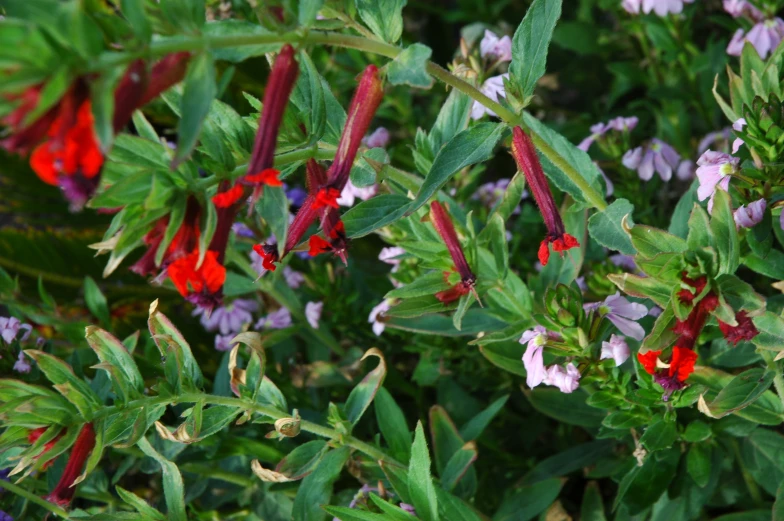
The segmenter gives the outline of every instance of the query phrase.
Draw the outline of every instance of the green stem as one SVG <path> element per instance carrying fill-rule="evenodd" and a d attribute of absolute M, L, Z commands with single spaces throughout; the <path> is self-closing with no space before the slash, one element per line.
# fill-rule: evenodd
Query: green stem
<path fill-rule="evenodd" d="M 318 31 L 302 32 L 204 36 L 169 39 L 153 42 L 147 50 L 147 54 L 158 56 L 174 52 L 193 51 L 250 45 L 279 44 L 288 43 L 300 45 L 309 44 L 320 44 L 355 49 L 380 55 L 394 59 L 403 51 L 399 47 L 368 38 L 338 33 Z M 499 118 L 511 126 L 523 125 L 522 117 L 487 96 L 474 86 L 452 74 L 442 67 L 432 62 L 427 62 L 426 71 L 435 78 L 467 95 L 497 114 Z M 578 171 L 571 166 L 562 156 L 548 145 L 541 136 L 528 129 L 537 148 L 576 185 L 583 191 L 587 200 L 599 210 L 605 209 L 607 205 L 600 193 L 595 190 Z M 135 53 L 113 53 L 107 57 L 96 61 L 95 69 L 99 70 L 105 67 L 119 65 L 144 56 L 145 52 Z"/>
<path fill-rule="evenodd" d="M 782 376 L 782 372 L 779 368 L 771 352 L 760 348 L 758 351 L 766 363 L 767 367 L 775 373 L 774 380 L 774 386 L 783 406 L 784 406 L 784 377 Z"/>
<path fill-rule="evenodd" d="M 69 517 L 68 512 L 59 506 L 43 499 L 24 489 L 8 481 L 0 480 L 0 487 L 5 489 L 12 493 L 22 497 L 35 504 L 64 519 Z"/>

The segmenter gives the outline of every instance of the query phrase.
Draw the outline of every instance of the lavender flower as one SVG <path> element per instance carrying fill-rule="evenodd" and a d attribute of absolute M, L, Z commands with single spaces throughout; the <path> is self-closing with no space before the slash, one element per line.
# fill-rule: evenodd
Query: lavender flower
<path fill-rule="evenodd" d="M 734 219 L 737 227 L 750 228 L 758 224 L 763 218 L 766 208 L 766 200 L 763 198 L 750 203 L 746 206 L 742 205 L 734 212 Z"/>
<path fill-rule="evenodd" d="M 0 521 L 14 521 L 14 519 L 10 515 L 5 512 L 1 510 L 0 511 Z"/>
<path fill-rule="evenodd" d="M 713 146 L 711 145 L 720 144 L 722 147 L 728 144 L 731 137 L 730 128 L 729 127 L 706 134 L 698 144 L 697 151 L 700 155 Z"/>
<path fill-rule="evenodd" d="M 680 162 L 676 171 L 676 179 L 683 181 L 687 181 L 693 178 L 694 174 L 694 169 L 695 165 L 693 161 L 687 159 Z"/>
<path fill-rule="evenodd" d="M 472 199 L 479 200 L 485 207 L 490 208 L 494 207 L 503 196 L 511 180 L 505 177 L 494 182 L 490 182 L 480 185 L 472 197 Z M 528 194 L 527 190 L 524 190 L 521 196 L 521 200 L 527 198 Z M 517 215 L 520 211 L 519 205 L 513 213 Z"/>
<path fill-rule="evenodd" d="M 740 56 L 746 41 L 752 44 L 762 59 L 766 59 L 768 55 L 774 51 L 784 38 L 784 20 L 777 17 L 756 23 L 747 34 L 743 29 L 738 29 L 729 43 L 726 52 L 732 56 Z"/>
<path fill-rule="evenodd" d="M 500 62 L 507 62 L 512 60 L 512 39 L 508 36 L 504 36 L 500 38 L 494 33 L 486 29 L 483 38 L 480 43 L 480 54 L 482 58 L 487 58 L 496 59 Z"/>
<path fill-rule="evenodd" d="M 745 0 L 723 0 L 723 7 L 725 11 L 735 18 L 738 18 L 745 15 L 754 21 L 758 22 L 763 20 L 764 18 L 763 14 L 752 4 Z"/>
<path fill-rule="evenodd" d="M 13 367 L 14 370 L 20 373 L 29 373 L 31 370 L 31 364 L 27 360 L 23 351 L 19 351 L 18 359 L 15 363 Z"/>
<path fill-rule="evenodd" d="M 244 325 L 251 323 L 253 319 L 251 313 L 257 311 L 258 305 L 256 301 L 245 299 L 237 299 L 227 305 L 214 309 L 211 314 L 206 313 L 203 309 L 198 308 L 194 310 L 193 316 L 201 315 L 200 322 L 207 331 L 214 331 L 219 330 L 221 335 L 227 335 L 239 333 L 242 329 Z"/>
<path fill-rule="evenodd" d="M 739 159 L 724 153 L 708 150 L 698 159 L 697 163 L 698 167 L 696 172 L 699 182 L 697 194 L 700 201 L 710 198 L 708 205 L 709 212 L 712 211 L 714 193 L 718 187 L 727 192 L 731 177 L 730 176 L 738 170 Z"/>
<path fill-rule="evenodd" d="M 640 14 L 641 11 L 646 14 L 654 12 L 659 16 L 663 17 L 670 13 L 674 14 L 678 14 L 682 12 L 684 3 L 691 3 L 695 0 L 623 0 L 621 4 L 624 9 L 631 14 Z"/>
<path fill-rule="evenodd" d="M 737 132 L 741 132 L 746 124 L 747 124 L 745 118 L 740 118 L 734 122 L 731 128 Z M 740 146 L 744 144 L 744 140 L 740 138 L 736 138 L 733 142 L 732 147 L 732 154 L 736 154 L 740 147 Z"/>
<path fill-rule="evenodd" d="M 323 307 L 323 302 L 308 302 L 305 307 L 305 312 L 306 318 L 311 327 L 318 330 L 319 325 L 319 321 L 322 313 Z"/>
<path fill-rule="evenodd" d="M 667 181 L 671 179 L 673 170 L 678 168 L 680 161 L 680 156 L 671 146 L 656 138 L 653 138 L 646 148 L 638 147 L 625 153 L 622 159 L 623 165 L 632 170 L 637 170 L 641 180 L 648 181 L 653 177 L 654 171 L 658 173 L 662 180 Z"/>
<path fill-rule="evenodd" d="M 219 335 L 221 334 L 215 336 L 214 345 L 216 350 L 222 352 L 228 351 L 232 349 L 233 345 L 231 342 L 235 335 L 234 334 L 226 335 Z"/>
<path fill-rule="evenodd" d="M 580 374 L 574 363 L 569 363 L 565 368 L 557 365 L 550 366 L 547 370 L 544 380 L 544 384 L 558 387 L 561 392 L 569 394 L 576 390 L 579 386 Z"/>
<path fill-rule="evenodd" d="M 527 373 L 526 382 L 529 388 L 533 389 L 544 381 L 547 375 L 547 369 L 544 365 L 543 360 L 543 349 L 548 337 L 548 332 L 543 326 L 537 325 L 532 329 L 524 332 L 519 341 L 522 344 L 528 344 L 522 359 L 524 365 Z"/>
<path fill-rule="evenodd" d="M 629 271 L 637 271 L 637 266 L 633 256 L 620 254 L 614 254 L 609 256 L 609 260 L 616 266 Z"/>
<path fill-rule="evenodd" d="M 618 329 L 622 333 L 638 341 L 643 339 L 645 335 L 645 330 L 635 321 L 644 317 L 648 314 L 648 310 L 643 304 L 633 303 L 616 292 L 615 294 L 606 298 L 604 302 L 592 303 L 584 304 L 585 311 L 591 311 L 596 310 L 599 314 L 612 322 Z"/>
<path fill-rule="evenodd" d="M 401 502 L 399 505 L 400 508 L 405 511 L 411 514 L 416 516 L 416 512 L 415 508 L 411 505 L 404 503 Z"/>
<path fill-rule="evenodd" d="M 235 222 L 232 226 L 232 231 L 238 236 L 248 238 L 254 238 L 255 236 L 254 232 L 246 225 L 240 222 Z"/>
<path fill-rule="evenodd" d="M 402 259 L 398 258 L 406 253 L 404 249 L 400 247 L 386 247 L 381 250 L 379 254 L 378 259 L 385 263 L 390 264 L 396 267 L 400 264 L 401 260 Z"/>
<path fill-rule="evenodd" d="M 372 309 L 368 319 L 368 322 L 372 324 L 372 329 L 376 336 L 380 336 L 385 329 L 385 323 L 383 320 L 384 313 L 390 310 L 391 306 L 390 301 L 386 299 Z"/>
<path fill-rule="evenodd" d="M 19 340 L 21 342 L 26 341 L 32 330 L 32 326 L 28 324 L 22 323 L 15 317 L 0 317 L 0 337 L 9 345 L 17 336 L 20 330 L 25 330 L 25 332 Z"/>
<path fill-rule="evenodd" d="M 505 97 L 505 92 L 504 79 L 508 79 L 509 75 L 508 73 L 488 78 L 483 84 L 480 91 L 494 101 L 498 102 L 499 97 Z M 494 112 L 475 100 L 472 106 L 471 117 L 472 119 L 477 120 L 481 118 L 486 114 L 496 117 L 495 111 Z"/>
<path fill-rule="evenodd" d="M 378 127 L 369 135 L 362 139 L 362 143 L 369 148 L 386 148 L 390 140 L 390 133 L 386 128 L 382 127 Z"/>
<path fill-rule="evenodd" d="M 606 188 L 606 197 L 611 197 L 614 192 L 614 185 L 611 180 L 600 167 L 598 163 L 594 161 L 593 163 L 603 178 L 605 182 Z"/>
<path fill-rule="evenodd" d="M 364 201 L 369 199 L 377 194 L 377 185 L 373 185 L 361 188 L 355 186 L 349 178 L 337 201 L 337 203 L 342 206 L 350 207 L 354 205 L 356 198 L 358 198 Z"/>
<path fill-rule="evenodd" d="M 614 359 L 616 366 L 619 366 L 625 362 L 630 356 L 630 351 L 624 336 L 612 334 L 609 341 L 603 341 L 602 344 L 600 359 Z"/>
<path fill-rule="evenodd" d="M 583 150 L 587 151 L 596 140 L 606 134 L 609 130 L 614 130 L 618 132 L 630 132 L 636 127 L 639 121 L 637 117 L 634 116 L 630 117 L 617 117 L 610 120 L 606 123 L 598 123 L 590 127 L 591 134 L 582 141 L 577 147 Z"/>
<path fill-rule="evenodd" d="M 305 280 L 305 276 L 301 273 L 296 271 L 287 265 L 283 269 L 283 275 L 285 279 L 287 284 L 290 288 L 295 289 L 299 288 Z"/>
<path fill-rule="evenodd" d="M 602 123 L 598 123 L 591 126 L 590 129 L 591 134 L 578 144 L 578 148 L 582 150 L 587 152 L 592 144 L 596 141 L 595 140 L 602 136 L 607 132 L 608 128 L 606 124 Z"/>
<path fill-rule="evenodd" d="M 288 188 L 284 183 L 284 188 L 287 197 L 291 203 L 295 207 L 301 207 L 307 197 L 307 191 L 299 187 Z"/>
<path fill-rule="evenodd" d="M 281 308 L 259 319 L 255 325 L 255 329 L 284 329 L 292 325 L 291 315 L 288 309 L 282 306 Z"/>

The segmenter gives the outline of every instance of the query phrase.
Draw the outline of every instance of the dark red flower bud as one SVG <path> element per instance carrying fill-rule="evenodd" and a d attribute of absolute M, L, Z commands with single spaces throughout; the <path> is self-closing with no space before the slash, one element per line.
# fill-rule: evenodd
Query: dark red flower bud
<path fill-rule="evenodd" d="M 351 103 L 347 114 L 347 118 L 334 161 L 327 172 L 327 184 L 329 188 L 336 189 L 339 195 L 348 182 L 350 171 L 359 148 L 379 105 L 383 97 L 383 88 L 376 65 L 369 65 L 365 69 Z"/>
<path fill-rule="evenodd" d="M 128 123 L 131 119 L 133 112 L 140 106 L 146 90 L 148 81 L 148 73 L 146 63 L 140 59 L 132 62 L 121 79 L 115 91 L 114 102 L 113 127 L 115 133 L 121 131 Z"/>
<path fill-rule="evenodd" d="M 51 108 L 43 115 L 34 121 L 25 124 L 27 118 L 31 111 L 35 109 L 39 102 L 42 85 L 37 85 L 29 88 L 20 94 L 8 96 L 9 101 L 18 101 L 17 107 L 9 114 L 2 119 L 2 123 L 11 129 L 11 134 L 0 143 L 9 153 L 26 154 L 45 138 L 50 127 L 57 117 L 59 111 L 57 106 Z"/>
<path fill-rule="evenodd" d="M 676 324 L 673 331 L 681 336 L 678 341 L 679 345 L 685 348 L 693 349 L 696 342 L 707 320 L 709 315 L 718 305 L 718 298 L 714 292 L 709 290 L 694 306 L 690 312 L 686 320 L 676 320 Z M 707 278 L 703 276 L 695 280 L 687 277 L 685 273 L 682 276 L 683 282 L 695 288 L 694 293 L 684 289 L 678 293 L 680 299 L 685 302 L 690 303 L 694 302 L 697 297 L 704 292 L 707 282 Z"/>
<path fill-rule="evenodd" d="M 750 318 L 744 310 L 735 314 L 735 318 L 737 322 L 737 326 L 732 326 L 720 320 L 718 321 L 720 329 L 728 343 L 736 345 L 741 341 L 750 341 L 760 333 Z"/>
<path fill-rule="evenodd" d="M 180 82 L 185 76 L 191 55 L 187 52 L 180 52 L 167 55 L 156 63 L 153 66 L 149 74 L 149 80 L 137 107 L 138 108 L 148 103 L 173 86 Z"/>
<path fill-rule="evenodd" d="M 440 292 L 435 296 L 441 301 L 447 303 L 457 299 L 466 294 L 474 290 L 476 279 L 466 259 L 458 238 L 450 216 L 439 202 L 435 201 L 431 203 L 430 220 L 438 234 L 441 236 L 453 260 L 455 267 L 461 278 L 460 282 L 454 287 L 449 290 Z"/>
<path fill-rule="evenodd" d="M 87 423 L 82 428 L 78 435 L 65 468 L 61 477 L 55 488 L 45 499 L 60 506 L 67 506 L 71 501 L 75 492 L 75 488 L 74 483 L 81 473 L 85 463 L 94 448 L 96 436 L 92 423 Z"/>
<path fill-rule="evenodd" d="M 548 231 L 547 236 L 540 245 L 538 256 L 541 263 L 544 267 L 549 259 L 549 244 L 553 244 L 553 250 L 562 254 L 573 247 L 579 247 L 579 243 L 576 238 L 566 233 L 563 222 L 555 202 L 532 141 L 528 135 L 519 127 L 514 127 L 513 131 L 512 154 L 517 164 L 518 168 L 524 175 L 539 208 Z"/>

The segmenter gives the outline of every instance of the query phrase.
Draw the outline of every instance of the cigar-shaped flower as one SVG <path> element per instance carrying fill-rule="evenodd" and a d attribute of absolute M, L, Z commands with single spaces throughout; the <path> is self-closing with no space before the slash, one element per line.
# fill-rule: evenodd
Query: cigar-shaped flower
<path fill-rule="evenodd" d="M 443 240 L 450 254 L 461 279 L 454 287 L 436 294 L 436 298 L 445 303 L 451 302 L 473 291 L 476 295 L 474 287 L 476 282 L 476 277 L 473 273 L 465 257 L 450 216 L 439 202 L 435 201 L 431 204 L 430 219 L 435 229 Z"/>
<path fill-rule="evenodd" d="M 552 244 L 553 250 L 560 253 L 574 247 L 579 247 L 578 239 L 565 232 L 564 224 L 554 200 L 533 143 L 528 135 L 519 127 L 515 127 L 513 131 L 512 154 L 520 171 L 522 171 L 538 205 L 548 232 L 546 238 L 541 242 L 538 257 L 543 267 L 548 263 L 550 253 L 548 245 Z"/>
<path fill-rule="evenodd" d="M 350 172 L 362 141 L 368 131 L 370 124 L 383 97 L 383 86 L 378 74 L 378 68 L 374 65 L 368 65 L 363 73 L 348 110 L 346 123 L 340 140 L 335 158 L 327 172 L 327 181 L 326 186 L 320 187 L 316 200 L 316 209 L 328 206 L 336 209 L 339 207 L 337 200 L 348 182 Z"/>
<path fill-rule="evenodd" d="M 65 468 L 58 483 L 54 489 L 45 499 L 60 506 L 65 506 L 69 504 L 73 498 L 75 490 L 74 483 L 80 475 L 85 464 L 95 446 L 96 435 L 92 423 L 87 423 L 82 428 L 78 435 Z"/>
<path fill-rule="evenodd" d="M 279 172 L 273 168 L 274 155 L 280 126 L 286 107 L 299 72 L 299 66 L 295 58 L 295 49 L 290 45 L 286 44 L 282 48 L 273 65 L 264 95 L 258 130 L 254 142 L 254 146 L 248 167 L 247 174 L 241 179 L 242 183 L 253 187 L 252 199 L 255 201 L 260 195 L 264 185 L 275 186 L 281 186 L 282 182 L 278 178 Z"/>

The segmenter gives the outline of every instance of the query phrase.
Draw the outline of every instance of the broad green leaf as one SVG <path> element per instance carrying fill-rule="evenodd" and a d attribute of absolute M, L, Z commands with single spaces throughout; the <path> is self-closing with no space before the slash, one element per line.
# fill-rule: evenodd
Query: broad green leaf
<path fill-rule="evenodd" d="M 217 93 L 215 64 L 211 55 L 207 53 L 202 53 L 191 59 L 185 79 L 180 111 L 181 115 L 177 129 L 178 140 L 176 153 L 171 169 L 176 169 L 177 165 L 189 157 L 198 140 L 201 129 L 211 104 Z"/>
<path fill-rule="evenodd" d="M 148 324 L 150 333 L 158 348 L 163 358 L 164 370 L 167 380 L 178 390 L 199 390 L 202 385 L 202 373 L 189 345 L 180 332 L 167 317 L 158 310 L 158 299 L 150 305 Z"/>
<path fill-rule="evenodd" d="M 292 451 L 277 464 L 276 472 L 280 473 L 292 480 L 298 480 L 303 478 L 312 472 L 319 464 L 329 449 L 327 443 L 322 440 L 314 440 L 299 446 Z"/>
<path fill-rule="evenodd" d="M 761 396 L 772 385 L 775 372 L 759 368 L 755 368 L 747 370 L 733 378 L 718 394 L 712 401 L 699 408 L 702 412 L 713 418 L 719 418 L 740 410 L 748 406 Z"/>
<path fill-rule="evenodd" d="M 763 258 L 754 253 L 750 253 L 743 258 L 743 264 L 750 269 L 755 272 L 777 280 L 784 280 L 784 253 L 775 249 L 771 249 L 766 257 Z"/>
<path fill-rule="evenodd" d="M 326 519 L 326 513 L 322 507 L 329 504 L 332 494 L 334 482 L 338 479 L 344 465 L 348 459 L 350 449 L 347 445 L 327 453 L 322 459 L 314 471 L 307 475 L 302 482 L 295 497 L 292 512 L 292 519 L 304 521 L 322 521 Z"/>
<path fill-rule="evenodd" d="M 672 214 L 669 227 L 668 232 L 672 234 L 685 239 L 689 232 L 688 223 L 690 214 L 694 205 L 697 201 L 696 196 L 696 191 L 699 185 L 698 181 L 695 179 L 688 191 L 683 194 L 679 200 Z"/>
<path fill-rule="evenodd" d="M 71 367 L 59 358 L 39 350 L 28 349 L 23 352 L 34 359 L 40 369 L 46 377 L 54 386 L 57 391 L 79 410 L 79 412 L 85 420 L 90 421 L 94 414 L 101 406 L 101 401 L 95 393 L 85 381 L 75 375 Z"/>
<path fill-rule="evenodd" d="M 389 521 L 388 517 L 384 515 L 356 509 L 352 508 L 335 506 L 325 506 L 324 509 L 326 513 L 341 521 Z"/>
<path fill-rule="evenodd" d="M 754 478 L 768 493 L 775 496 L 779 485 L 784 479 L 784 436 L 774 431 L 758 428 L 742 441 L 741 454 L 744 465 Z"/>
<path fill-rule="evenodd" d="M 183 480 L 177 465 L 172 462 L 157 452 L 146 438 L 142 437 L 138 442 L 138 446 L 144 454 L 154 459 L 161 465 L 163 479 L 162 477 L 165 500 L 167 507 L 167 520 L 174 521 L 188 521 L 185 505 Z"/>
<path fill-rule="evenodd" d="M 493 521 L 529 521 L 547 509 L 556 499 L 560 493 L 563 482 L 559 479 L 549 479 L 530 485 L 511 489 L 493 517 Z"/>
<path fill-rule="evenodd" d="M 762 349 L 777 351 L 784 350 L 784 319 L 778 315 L 768 311 L 758 316 L 753 317 L 752 320 L 759 332 L 752 340 L 755 345 Z"/>
<path fill-rule="evenodd" d="M 411 283 L 389 291 L 384 298 L 399 298 L 404 299 L 432 295 L 440 291 L 447 290 L 450 286 L 445 280 L 444 275 L 441 271 L 436 271 L 418 277 Z"/>
<path fill-rule="evenodd" d="M 425 521 L 439 521 L 437 498 L 431 475 L 431 462 L 423 427 L 419 421 L 415 431 L 415 438 L 411 450 L 411 457 L 408 474 L 409 482 L 408 494 L 419 518 Z"/>
<path fill-rule="evenodd" d="M 437 486 L 436 490 L 439 512 L 442 519 L 452 521 L 481 521 L 482 519 L 474 510 L 470 505 L 461 499 Z"/>
<path fill-rule="evenodd" d="M 87 276 L 84 280 L 84 289 L 85 301 L 88 308 L 94 316 L 98 318 L 102 324 L 109 326 L 111 320 L 108 306 L 106 298 L 92 277 Z"/>
<path fill-rule="evenodd" d="M 583 496 L 581 506 L 580 517 L 581 521 L 607 521 L 605 514 L 603 500 L 601 493 L 598 486 L 597 482 L 591 481 L 586 486 Z"/>
<path fill-rule="evenodd" d="M 144 380 L 132 356 L 119 340 L 106 331 L 92 326 L 87 326 L 85 337 L 89 345 L 97 355 L 101 363 L 110 365 L 108 371 L 112 377 L 112 383 L 116 395 L 127 401 L 144 395 Z"/>
<path fill-rule="evenodd" d="M 392 194 L 383 194 L 357 204 L 342 216 L 348 238 L 357 238 L 362 237 L 399 219 L 408 211 L 411 205 L 411 200 L 402 195 Z"/>
<path fill-rule="evenodd" d="M 318 13 L 322 6 L 324 0 L 300 0 L 299 5 L 298 18 L 300 26 L 310 26 L 316 19 Z"/>
<path fill-rule="evenodd" d="M 559 453 L 542 460 L 523 478 L 522 483 L 531 484 L 557 477 L 565 476 L 576 471 L 593 465 L 601 459 L 613 454 L 614 446 L 613 442 L 609 440 L 595 440 L 574 446 Z"/>
<path fill-rule="evenodd" d="M 524 102 L 532 95 L 537 82 L 545 74 L 548 49 L 555 26 L 561 14 L 561 0 L 535 0 L 529 8 L 523 20 L 514 34 L 512 46 L 512 62 L 510 66 L 510 72 Z"/>
<path fill-rule="evenodd" d="M 657 228 L 643 225 L 635 225 L 629 232 L 631 236 L 633 245 L 643 258 L 652 258 L 662 253 L 681 253 L 687 250 L 687 246 L 686 241 Z"/>
<path fill-rule="evenodd" d="M 596 213 L 589 218 L 588 225 L 588 230 L 592 237 L 603 246 L 627 255 L 634 255 L 636 251 L 628 234 L 625 230 L 622 224 L 624 218 L 631 215 L 634 207 L 627 199 L 617 199 L 604 210 Z"/>
<path fill-rule="evenodd" d="M 453 319 L 453 324 L 458 331 L 462 328 L 462 320 L 467 312 L 471 306 L 476 300 L 476 298 L 473 292 L 461 296 L 458 302 L 458 305 L 452 317 Z"/>
<path fill-rule="evenodd" d="M 697 485 L 704 488 L 709 483 L 712 471 L 711 466 L 711 449 L 710 445 L 702 443 L 691 444 L 687 457 L 687 471 Z"/>
<path fill-rule="evenodd" d="M 655 451 L 671 447 L 675 441 L 677 436 L 677 427 L 675 422 L 660 419 L 646 428 L 643 434 L 640 438 L 640 442 L 644 447 L 650 451 Z"/>
<path fill-rule="evenodd" d="M 648 454 L 642 466 L 635 466 L 622 478 L 613 507 L 615 510 L 622 502 L 632 516 L 638 514 L 657 501 L 671 483 L 675 475 L 680 457 L 680 448 L 658 451 Z"/>
<path fill-rule="evenodd" d="M 454 136 L 466 129 L 470 120 L 471 109 L 474 101 L 467 95 L 453 88 L 440 111 L 427 138 L 432 153 L 436 154 L 441 150 L 442 146 L 451 141 Z"/>
<path fill-rule="evenodd" d="M 121 0 L 120 5 L 123 16 L 127 19 L 139 41 L 147 43 L 149 41 L 152 33 L 151 25 L 144 10 L 145 0 Z"/>
<path fill-rule="evenodd" d="M 278 254 L 283 257 L 289 222 L 289 202 L 282 187 L 276 187 L 266 186 L 263 195 L 256 203 L 256 208 L 259 215 L 265 220 L 271 231 L 277 239 L 278 249 Z"/>
<path fill-rule="evenodd" d="M 720 261 L 720 274 L 733 274 L 740 263 L 739 251 L 740 249 L 738 233 L 734 219 L 731 201 L 728 193 L 723 190 L 717 190 L 714 194 L 714 203 L 712 216 L 710 224 L 716 243 Z"/>
<path fill-rule="evenodd" d="M 376 348 L 370 348 L 363 356 L 361 361 L 371 356 L 377 357 L 379 361 L 375 369 L 369 372 L 356 387 L 353 388 L 347 399 L 344 409 L 346 414 L 346 418 L 355 426 L 373 400 L 377 392 L 382 385 L 387 372 L 386 367 L 386 362 L 382 353 Z"/>
<path fill-rule="evenodd" d="M 392 85 L 408 85 L 412 87 L 419 88 L 428 89 L 432 87 L 434 80 L 428 73 L 426 69 L 429 59 L 432 54 L 432 50 L 428 47 L 419 43 L 415 43 L 402 51 L 388 66 L 387 77 Z"/>
<path fill-rule="evenodd" d="M 467 441 L 476 440 L 482 433 L 507 402 L 509 395 L 503 395 L 492 403 L 485 409 L 470 420 L 460 429 L 460 436 Z"/>
<path fill-rule="evenodd" d="M 605 416 L 604 412 L 585 404 L 586 394 L 580 390 L 569 394 L 565 394 L 554 388 L 539 388 L 529 391 L 525 391 L 526 396 L 533 407 L 540 412 L 564 423 L 586 427 L 598 427 Z"/>
<path fill-rule="evenodd" d="M 444 468 L 440 473 L 441 477 L 441 486 L 448 491 L 452 491 L 458 483 L 467 473 L 478 456 L 478 451 L 474 442 L 468 442 L 453 454 L 446 464 Z"/>
<path fill-rule="evenodd" d="M 308 54 L 304 52 L 299 52 L 300 74 L 290 98 L 291 103 L 298 109 L 300 117 L 304 122 L 308 137 L 308 144 L 315 144 L 322 138 L 326 129 L 326 106 L 324 88 L 322 79 Z"/>
<path fill-rule="evenodd" d="M 382 386 L 377 393 L 374 402 L 376 417 L 380 432 L 390 449 L 392 456 L 405 463 L 409 461 L 412 438 L 405 416 L 390 393 Z"/>
<path fill-rule="evenodd" d="M 356 8 L 361 18 L 374 34 L 384 41 L 390 43 L 394 43 L 398 41 L 402 33 L 403 27 L 402 9 L 406 4 L 408 0 L 356 0 Z"/>
<path fill-rule="evenodd" d="M 394 498 L 390 498 L 387 502 L 374 493 L 370 491 L 370 497 L 372 501 L 382 512 L 388 516 L 384 521 L 416 521 L 417 517 L 397 506 L 389 502 L 390 501 L 394 502 Z"/>
<path fill-rule="evenodd" d="M 640 298 L 649 298 L 661 307 L 666 308 L 670 301 L 672 290 L 671 286 L 652 277 L 644 277 L 627 273 L 621 274 L 610 274 L 606 277 L 622 291 L 628 295 Z"/>
<path fill-rule="evenodd" d="M 124 502 L 132 507 L 142 515 L 141 519 L 145 521 L 153 520 L 154 521 L 166 521 L 165 516 L 160 512 L 148 504 L 147 501 L 133 493 L 117 485 L 115 489 L 118 495 Z"/>
<path fill-rule="evenodd" d="M 780 425 L 784 420 L 784 407 L 776 395 L 771 391 L 764 391 L 755 401 L 744 408 L 734 411 L 737 416 L 764 425 Z M 697 367 L 690 377 L 689 382 L 703 385 L 709 389 L 704 395 L 705 401 L 710 401 L 733 380 L 734 376 L 715 369 L 704 367 Z"/>

